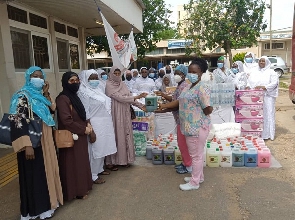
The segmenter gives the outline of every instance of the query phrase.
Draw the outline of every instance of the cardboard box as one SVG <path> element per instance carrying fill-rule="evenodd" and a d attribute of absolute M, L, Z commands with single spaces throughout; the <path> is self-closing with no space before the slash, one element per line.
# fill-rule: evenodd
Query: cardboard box
<path fill-rule="evenodd" d="M 236 90 L 236 105 L 245 105 L 263 104 L 263 101 L 265 92 L 262 90 Z"/>
<path fill-rule="evenodd" d="M 237 105 L 236 108 L 235 115 L 236 119 L 248 119 L 253 118 L 260 119 L 262 118 L 263 120 L 263 105 L 259 104 L 261 105 Z"/>
<path fill-rule="evenodd" d="M 263 119 L 236 119 L 236 122 L 241 124 L 241 132 L 262 132 L 263 128 Z"/>

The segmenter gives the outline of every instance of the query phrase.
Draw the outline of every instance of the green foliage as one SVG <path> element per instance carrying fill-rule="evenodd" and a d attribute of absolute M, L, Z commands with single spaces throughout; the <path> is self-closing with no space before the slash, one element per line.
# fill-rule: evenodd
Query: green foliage
<path fill-rule="evenodd" d="M 166 29 L 158 32 L 159 39 L 160 37 L 163 40 L 173 39 L 177 39 L 181 38 L 181 36 L 176 28 L 169 27 Z"/>
<path fill-rule="evenodd" d="M 237 53 L 233 58 L 233 62 L 240 61 L 244 62 L 244 58 L 246 54 L 246 52 L 241 52 L 243 53 Z"/>
<path fill-rule="evenodd" d="M 257 44 L 257 37 L 259 37 L 262 30 L 265 30 L 266 26 L 265 22 L 263 21 L 263 17 L 265 9 L 265 4 L 263 0 L 190 0 L 189 4 L 185 5 L 184 8 L 188 15 L 186 19 L 183 22 L 184 33 L 187 40 L 192 40 L 192 47 L 187 48 L 187 54 L 193 53 L 201 54 L 204 50 L 209 49 L 211 50 L 218 47 L 223 48 L 229 55 L 229 57 L 232 64 L 232 60 L 231 49 L 235 49 L 243 47 L 250 47 L 254 44 Z"/>
<path fill-rule="evenodd" d="M 143 33 L 134 34 L 134 37 L 137 48 L 138 57 L 139 59 L 144 57 L 146 52 L 150 52 L 156 49 L 156 43 L 164 39 L 174 38 L 176 35 L 175 30 L 170 27 L 171 22 L 169 18 L 172 12 L 166 6 L 164 0 L 142 0 L 146 8 L 143 12 L 143 17 L 142 15 L 143 23 Z M 87 50 L 91 55 L 91 52 L 99 53 L 103 51 L 107 51 L 110 55 L 110 52 L 106 36 L 90 36 L 86 38 L 86 44 Z M 123 35 L 119 35 L 123 39 L 127 39 L 130 33 Z"/>

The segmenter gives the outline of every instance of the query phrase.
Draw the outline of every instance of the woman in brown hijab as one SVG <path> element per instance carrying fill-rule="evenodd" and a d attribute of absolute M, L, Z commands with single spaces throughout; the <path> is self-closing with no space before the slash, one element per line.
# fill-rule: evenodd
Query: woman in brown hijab
<path fill-rule="evenodd" d="M 106 157 L 106 162 L 107 168 L 112 170 L 115 169 L 114 165 L 122 165 L 128 168 L 135 160 L 135 154 L 133 138 L 132 122 L 131 119 L 130 104 L 140 108 L 145 111 L 145 106 L 135 100 L 146 96 L 148 94 L 144 93 L 137 96 L 132 96 L 132 95 L 127 87 L 123 81 L 122 83 L 122 75 L 120 69 L 114 66 L 110 70 L 109 78 L 106 83 L 106 95 L 112 99 L 112 106 L 111 108 L 114 128 L 117 147 L 117 153 Z"/>

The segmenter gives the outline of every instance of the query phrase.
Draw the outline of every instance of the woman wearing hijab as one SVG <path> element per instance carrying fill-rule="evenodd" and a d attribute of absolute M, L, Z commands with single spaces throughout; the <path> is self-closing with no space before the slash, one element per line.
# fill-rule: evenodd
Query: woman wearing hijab
<path fill-rule="evenodd" d="M 164 68 L 160 68 L 159 71 L 159 75 L 158 79 L 155 80 L 155 85 L 157 90 L 160 90 L 161 86 L 162 86 L 163 78 L 165 74 L 165 69 Z"/>
<path fill-rule="evenodd" d="M 113 154 L 117 151 L 111 111 L 111 99 L 105 95 L 105 94 L 99 87 L 100 80 L 98 79 L 98 75 L 96 71 L 92 70 L 83 70 L 79 75 L 79 77 L 81 84 L 79 88 L 78 95 L 82 102 L 84 106 L 86 113 L 86 118 L 90 123 L 96 135 L 96 141 L 93 143 L 88 142 L 88 150 L 90 162 L 91 171 L 92 175 L 92 179 L 95 184 L 100 184 L 106 182 L 102 178 L 98 176 L 99 174 L 103 175 L 107 175 L 111 174 L 107 172 L 103 169 L 105 156 Z"/>
<path fill-rule="evenodd" d="M 244 72 L 249 76 L 254 70 L 255 72 L 258 66 L 257 62 L 255 60 L 255 56 L 252 52 L 248 52 L 245 54 L 244 61 L 244 66 L 243 64 Z"/>
<path fill-rule="evenodd" d="M 98 75 L 99 81 L 100 81 L 98 86 L 99 86 L 100 89 L 104 92 L 105 92 L 106 82 L 107 78 L 108 80 L 108 76 L 107 73 L 103 70 L 101 69 L 97 69 L 96 71 Z"/>
<path fill-rule="evenodd" d="M 172 84 L 171 76 L 169 74 L 165 74 L 167 75 L 164 75 L 162 82 L 162 84 L 160 90 L 162 92 L 163 92 L 167 93 L 166 88 L 166 87 L 170 87 L 174 86 Z"/>
<path fill-rule="evenodd" d="M 174 73 L 173 69 L 171 65 L 166 65 L 164 69 L 165 70 L 165 74 L 170 74 L 172 82 L 172 85 L 175 86 L 176 86 L 176 84 L 174 80 Z"/>
<path fill-rule="evenodd" d="M 274 140 L 275 132 L 275 105 L 276 97 L 278 97 L 278 89 L 279 79 L 277 74 L 274 70 L 270 69 L 271 63 L 269 59 L 265 56 L 262 56 L 259 60 L 259 67 L 254 71 L 250 75 L 248 79 L 248 86 L 252 89 L 261 89 L 265 91 L 263 106 L 263 114 L 264 124 L 262 134 L 262 139 L 269 139 Z"/>
<path fill-rule="evenodd" d="M 232 69 L 231 69 L 234 74 L 236 74 L 236 76 L 234 80 L 234 83 L 237 89 L 245 89 L 247 85 L 247 75 L 244 71 L 243 64 L 243 62 L 239 61 L 235 61 L 232 66 Z"/>
<path fill-rule="evenodd" d="M 62 191 L 56 154 L 52 133 L 52 128 L 55 124 L 50 111 L 55 111 L 56 105 L 51 100 L 49 92 L 49 84 L 46 80 L 46 75 L 40 67 L 34 66 L 28 69 L 25 74 L 25 85 L 12 96 L 10 109 L 11 131 L 12 146 L 17 154 L 18 169 L 19 177 L 20 198 L 21 204 L 20 203 L 21 219 L 25 220 L 38 218 L 43 219 L 52 217 L 56 208 L 63 203 Z M 30 111 L 28 105 L 32 111 L 34 116 L 42 120 L 42 135 L 40 145 L 33 149 L 29 134 L 28 123 Z"/>
<path fill-rule="evenodd" d="M 125 80 L 124 82 L 128 88 L 131 93 L 132 93 L 133 89 L 133 84 L 134 86 L 135 81 L 132 80 L 132 78 L 133 76 L 131 71 L 130 70 L 126 70 L 124 74 Z"/>
<path fill-rule="evenodd" d="M 146 67 L 142 67 L 140 70 L 141 74 L 141 77 L 136 80 L 133 86 L 133 92 L 135 93 L 139 93 L 143 92 L 152 93 L 155 89 L 155 84 L 154 80 L 148 77 L 148 71 Z"/>
<path fill-rule="evenodd" d="M 114 168 L 114 165 L 122 165 L 128 167 L 135 161 L 135 152 L 133 138 L 133 132 L 131 118 L 130 105 L 133 105 L 145 110 L 144 105 L 137 102 L 136 103 L 136 99 L 139 99 L 147 95 L 143 93 L 137 96 L 133 97 L 124 82 L 122 81 L 121 72 L 117 67 L 113 66 L 110 71 L 106 86 L 106 95 L 112 99 L 112 104 L 111 109 L 113 121 L 113 125 L 115 133 L 115 137 L 117 146 L 117 153 L 107 157 L 106 160 L 107 168 L 112 169 Z"/>
<path fill-rule="evenodd" d="M 79 91 L 80 82 L 77 74 L 73 72 L 65 72 L 62 77 L 62 83 L 63 91 L 56 97 L 58 125 L 58 129 L 63 130 L 67 130 L 78 136 L 78 140 L 74 140 L 74 146 L 69 148 L 59 148 L 59 163 L 61 180 L 63 191 L 64 199 L 68 201 L 75 198 L 80 199 L 85 199 L 88 193 L 92 188 L 92 182 L 88 150 L 88 142 L 87 137 L 92 131 L 91 125 L 87 121 L 85 109 L 80 99 L 77 95 L 78 89 Z"/>
<path fill-rule="evenodd" d="M 131 71 L 132 77 L 133 75 L 132 80 L 135 81 L 136 81 L 136 79 L 140 77 L 138 73 L 138 70 L 136 69 L 132 69 Z"/>

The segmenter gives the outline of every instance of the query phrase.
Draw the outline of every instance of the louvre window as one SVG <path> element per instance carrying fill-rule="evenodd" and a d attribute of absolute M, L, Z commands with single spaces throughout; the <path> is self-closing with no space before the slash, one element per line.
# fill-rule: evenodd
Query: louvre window
<path fill-rule="evenodd" d="M 40 67 L 43 69 L 50 69 L 49 57 L 48 50 L 47 38 L 33 35 L 32 37 L 33 41 L 33 47 L 34 55 L 35 65 Z"/>
<path fill-rule="evenodd" d="M 66 34 L 66 25 L 62 24 L 58 22 L 54 22 L 54 25 L 55 31 L 63 34 Z"/>
<path fill-rule="evenodd" d="M 74 44 L 70 44 L 70 51 L 71 67 L 73 69 L 80 69 L 79 58 L 79 54 L 78 45 Z"/>
<path fill-rule="evenodd" d="M 47 19 L 43 17 L 30 13 L 29 14 L 30 24 L 34 26 L 36 26 L 42 28 L 47 29 Z"/>
<path fill-rule="evenodd" d="M 57 45 L 58 61 L 59 69 L 62 70 L 69 70 L 68 53 L 68 46 L 67 42 L 63 41 L 57 40 Z"/>
<path fill-rule="evenodd" d="M 28 22 L 27 16 L 27 12 L 24 10 L 14 7 L 10 5 L 7 5 L 8 18 L 12 20 L 27 24 Z"/>
<path fill-rule="evenodd" d="M 78 38 L 78 30 L 75 28 L 68 26 L 67 27 L 68 35 L 74 37 Z"/>

